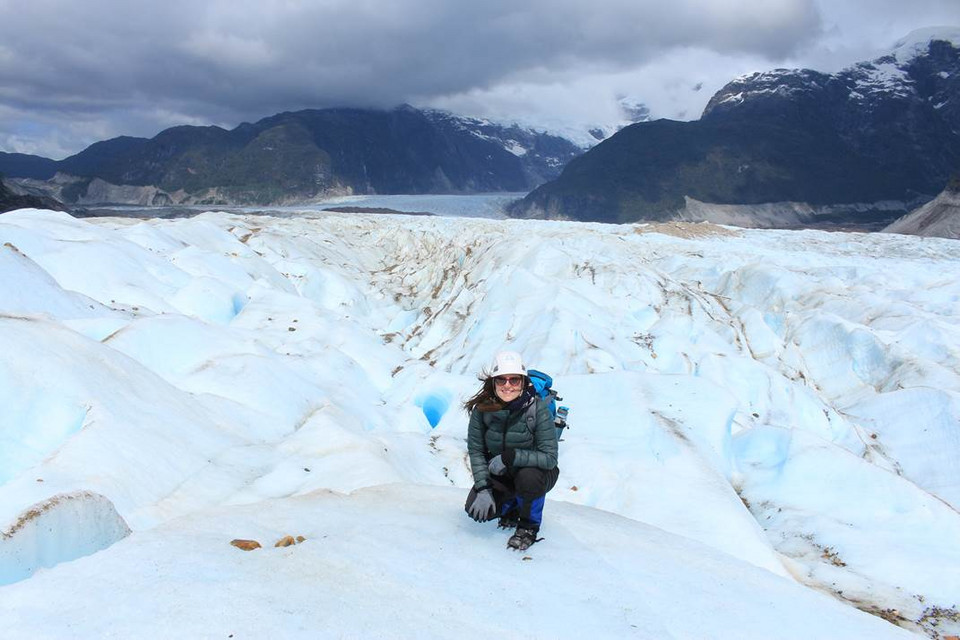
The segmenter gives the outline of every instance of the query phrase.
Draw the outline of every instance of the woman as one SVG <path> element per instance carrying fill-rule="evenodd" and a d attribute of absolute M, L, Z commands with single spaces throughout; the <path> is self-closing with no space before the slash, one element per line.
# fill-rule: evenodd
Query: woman
<path fill-rule="evenodd" d="M 485 522 L 499 516 L 500 528 L 517 528 L 507 544 L 511 548 L 524 550 L 537 541 L 546 494 L 557 482 L 559 471 L 557 464 L 558 443 L 554 421 L 546 403 L 540 401 L 530 382 L 520 354 L 508 350 L 497 354 L 490 374 L 485 376 L 483 387 L 463 405 L 470 415 L 468 431 L 468 451 L 475 483 L 466 500 L 465 510 L 476 522 Z"/>

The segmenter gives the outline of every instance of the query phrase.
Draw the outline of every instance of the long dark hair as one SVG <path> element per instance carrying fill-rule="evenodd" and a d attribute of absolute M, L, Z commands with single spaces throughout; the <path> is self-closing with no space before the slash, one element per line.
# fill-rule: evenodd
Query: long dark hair
<path fill-rule="evenodd" d="M 478 377 L 483 383 L 479 391 L 463 403 L 463 408 L 467 413 L 471 413 L 476 409 L 483 411 L 501 410 L 505 406 L 502 400 L 496 395 L 494 377 L 488 374 L 485 370 Z M 522 390 L 526 390 L 529 383 L 529 377 L 523 376 Z"/>
<path fill-rule="evenodd" d="M 478 406 L 489 407 L 501 406 L 502 403 L 495 393 L 495 385 L 493 377 L 486 374 L 486 372 L 482 372 L 478 379 L 482 381 L 482 386 L 474 395 L 464 402 L 463 407 L 467 413 L 472 413 Z"/>

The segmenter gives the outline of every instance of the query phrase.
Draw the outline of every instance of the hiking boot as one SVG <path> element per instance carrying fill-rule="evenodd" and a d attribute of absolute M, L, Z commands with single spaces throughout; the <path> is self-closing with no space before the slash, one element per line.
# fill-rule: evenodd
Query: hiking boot
<path fill-rule="evenodd" d="M 508 541 L 508 547 L 522 551 L 527 549 L 537 541 L 537 530 L 518 526 L 515 532 Z"/>
<path fill-rule="evenodd" d="M 498 528 L 503 529 L 515 529 L 519 524 L 519 515 L 516 511 L 512 511 L 500 516 L 498 524 Z"/>

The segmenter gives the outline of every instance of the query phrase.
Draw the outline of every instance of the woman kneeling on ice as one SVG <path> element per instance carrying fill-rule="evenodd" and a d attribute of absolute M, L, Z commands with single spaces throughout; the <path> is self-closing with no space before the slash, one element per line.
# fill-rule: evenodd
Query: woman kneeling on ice
<path fill-rule="evenodd" d="M 509 547 L 524 551 L 537 540 L 546 493 L 554 487 L 560 474 L 557 465 L 558 443 L 554 421 L 546 402 L 541 401 L 530 381 L 519 353 L 506 351 L 497 354 L 490 375 L 485 375 L 483 387 L 463 405 L 470 415 L 468 433 L 468 451 L 475 483 L 466 500 L 465 510 L 476 522 L 485 522 L 499 516 L 499 528 L 517 528 L 508 542 Z"/>

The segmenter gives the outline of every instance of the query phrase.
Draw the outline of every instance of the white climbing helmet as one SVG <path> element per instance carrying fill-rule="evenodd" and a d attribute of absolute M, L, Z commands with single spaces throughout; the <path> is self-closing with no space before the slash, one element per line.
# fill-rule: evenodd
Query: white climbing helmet
<path fill-rule="evenodd" d="M 526 376 L 527 372 L 526 366 L 523 364 L 521 354 L 511 351 L 502 351 L 497 354 L 494 361 L 491 374 L 492 377 L 515 374 Z"/>

